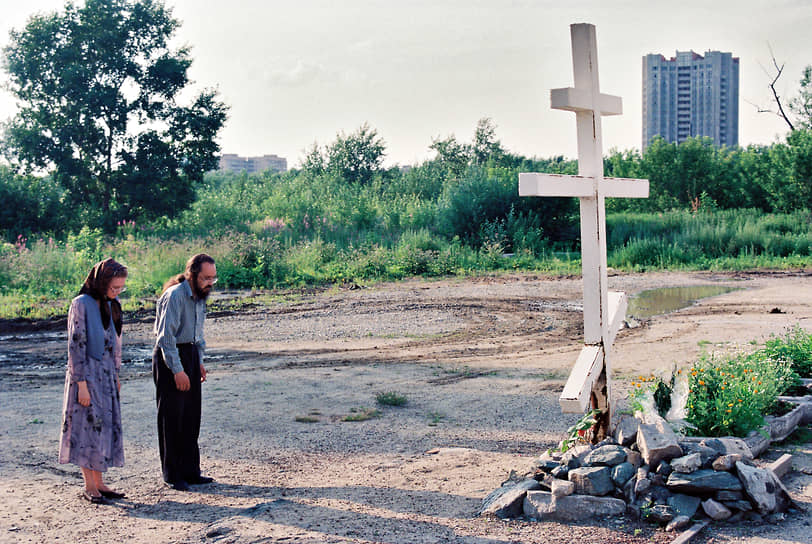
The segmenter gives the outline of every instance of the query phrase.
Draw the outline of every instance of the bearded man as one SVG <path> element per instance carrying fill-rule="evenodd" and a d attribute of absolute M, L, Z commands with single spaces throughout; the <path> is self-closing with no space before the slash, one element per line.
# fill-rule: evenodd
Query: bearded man
<path fill-rule="evenodd" d="M 217 279 L 214 259 L 206 254 L 196 254 L 188 260 L 185 272 L 168 280 L 157 303 L 155 327 L 156 340 L 152 363 L 153 377 L 156 388 L 158 437 L 163 479 L 171 487 L 180 491 L 188 491 L 190 485 L 211 483 L 214 479 L 201 475 L 198 441 L 201 418 L 201 385 L 206 379 L 206 370 L 202 362 L 206 344 L 203 335 L 206 301 Z"/>

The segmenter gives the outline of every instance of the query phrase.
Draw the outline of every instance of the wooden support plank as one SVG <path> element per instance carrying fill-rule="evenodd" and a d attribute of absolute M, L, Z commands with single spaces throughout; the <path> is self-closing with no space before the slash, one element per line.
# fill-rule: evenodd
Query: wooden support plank
<path fill-rule="evenodd" d="M 622 292 L 609 291 L 607 294 L 609 307 L 608 341 L 607 345 L 612 346 L 617 333 L 620 329 L 625 318 L 628 301 L 626 294 Z"/>
<path fill-rule="evenodd" d="M 594 181 L 593 177 L 575 176 L 568 176 L 555 174 L 533 173 L 519 173 L 519 196 L 538 196 L 579 197 L 583 198 L 595 196 Z"/>
<path fill-rule="evenodd" d="M 584 198 L 595 197 L 594 177 L 570 175 L 539 173 L 519 173 L 519 196 L 574 197 Z M 646 198 L 649 194 L 649 180 L 630 178 L 600 178 L 598 193 L 608 198 L 616 197 L 621 198 Z"/>
<path fill-rule="evenodd" d="M 671 544 L 686 544 L 703 529 L 709 524 L 709 520 L 705 520 L 695 524 L 691 527 L 682 533 L 675 539 L 673 540 Z"/>
<path fill-rule="evenodd" d="M 618 115 L 622 114 L 622 98 L 616 96 L 604 94 L 599 94 L 598 105 L 592 104 L 592 91 L 589 89 L 570 88 L 565 88 L 551 89 L 551 108 L 556 109 L 575 112 L 586 112 L 599 111 L 600 114 L 605 116 Z"/>
<path fill-rule="evenodd" d="M 603 370 L 603 348 L 599 346 L 588 345 L 582 349 L 560 397 L 559 402 L 564 413 L 584 413 L 589 403 L 591 390 Z"/>
<path fill-rule="evenodd" d="M 647 198 L 649 195 L 649 181 L 645 179 L 625 178 L 603 178 L 601 182 L 601 193 L 607 197 L 632 198 Z"/>
<path fill-rule="evenodd" d="M 781 457 L 769 465 L 768 468 L 780 479 L 790 471 L 792 470 L 792 463 L 793 457 L 789 454 L 783 454 Z"/>

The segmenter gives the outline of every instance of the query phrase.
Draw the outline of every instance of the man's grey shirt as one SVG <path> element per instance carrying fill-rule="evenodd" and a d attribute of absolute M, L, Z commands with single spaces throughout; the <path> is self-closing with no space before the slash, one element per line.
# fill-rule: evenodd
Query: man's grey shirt
<path fill-rule="evenodd" d="M 162 350 L 164 360 L 168 368 L 175 374 L 184 370 L 178 352 L 177 344 L 192 343 L 197 344 L 202 364 L 205 347 L 205 342 L 203 334 L 203 326 L 205 318 L 205 300 L 195 300 L 188 281 L 184 281 L 167 289 L 159 298 L 156 307 L 156 317 L 154 329 L 156 336 L 156 346 Z"/>

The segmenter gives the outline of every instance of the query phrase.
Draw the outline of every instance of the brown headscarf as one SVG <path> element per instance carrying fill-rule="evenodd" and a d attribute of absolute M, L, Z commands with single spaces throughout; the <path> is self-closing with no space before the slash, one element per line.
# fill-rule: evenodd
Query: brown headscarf
<path fill-rule="evenodd" d="M 109 325 L 112 318 L 117 334 L 121 336 L 122 326 L 122 308 L 117 298 L 108 299 L 106 295 L 112 279 L 118 277 L 126 277 L 128 272 L 126 267 L 109 257 L 97 264 L 92 268 L 80 290 L 80 294 L 85 294 L 89 295 L 99 302 L 103 327 L 106 329 Z M 109 310 L 106 302 L 110 301 Z"/>

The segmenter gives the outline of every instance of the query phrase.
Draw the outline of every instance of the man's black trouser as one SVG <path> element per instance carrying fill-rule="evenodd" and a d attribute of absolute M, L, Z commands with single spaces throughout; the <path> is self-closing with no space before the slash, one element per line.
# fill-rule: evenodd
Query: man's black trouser
<path fill-rule="evenodd" d="M 158 437 L 160 456 L 164 481 L 171 483 L 182 481 L 195 481 L 200 475 L 200 461 L 198 444 L 201 416 L 201 400 L 200 361 L 198 347 L 194 344 L 178 344 L 177 346 L 183 368 L 190 381 L 190 389 L 183 393 L 176 388 L 173 372 L 165 364 L 161 349 L 156 347 L 153 354 L 153 377 L 156 388 Z"/>

